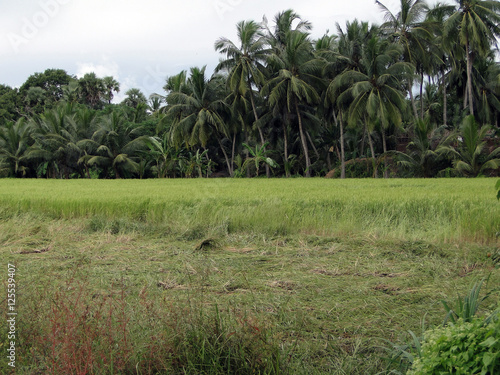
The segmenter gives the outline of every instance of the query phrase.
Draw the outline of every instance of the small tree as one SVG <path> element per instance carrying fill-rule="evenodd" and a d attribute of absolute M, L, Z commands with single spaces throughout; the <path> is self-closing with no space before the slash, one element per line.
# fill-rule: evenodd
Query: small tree
<path fill-rule="evenodd" d="M 247 158 L 243 164 L 242 168 L 245 169 L 249 163 L 255 163 L 256 173 L 257 178 L 259 174 L 259 168 L 262 163 L 269 166 L 273 168 L 277 167 L 278 165 L 275 161 L 267 156 L 268 151 L 266 151 L 266 147 L 269 143 L 266 143 L 261 146 L 255 146 L 255 149 L 253 149 L 246 144 L 243 142 L 243 146 L 247 148 L 251 156 Z"/>
<path fill-rule="evenodd" d="M 486 143 L 484 139 L 490 127 L 485 125 L 479 129 L 473 115 L 469 115 L 463 120 L 458 139 L 459 146 L 456 149 L 450 146 L 440 148 L 441 152 L 454 156 L 453 166 L 455 170 L 462 175 L 469 177 L 476 177 L 488 170 L 494 170 L 500 168 L 500 146 L 488 153 L 484 151 Z"/>

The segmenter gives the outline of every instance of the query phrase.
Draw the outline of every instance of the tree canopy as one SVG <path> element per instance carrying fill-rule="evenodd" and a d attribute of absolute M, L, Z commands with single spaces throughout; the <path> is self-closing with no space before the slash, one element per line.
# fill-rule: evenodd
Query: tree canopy
<path fill-rule="evenodd" d="M 376 1 L 384 18 L 383 25 L 373 25 L 359 19 L 331 26 L 337 32 L 314 39 L 311 35 L 313 24 L 291 9 L 280 12 L 268 21 L 244 20 L 236 24 L 237 40 L 222 36 L 214 42 L 214 53 L 220 53 L 220 61 L 213 74 L 204 67 L 194 67 L 165 78 L 164 93 L 155 93 L 148 98 L 139 88 L 128 88 L 120 104 L 115 102 L 122 85 L 113 76 L 100 77 L 90 72 L 78 78 L 61 69 L 50 69 L 31 75 L 18 89 L 0 84 L 0 176 L 66 178 L 125 178 L 237 176 L 307 176 L 378 177 L 382 171 L 384 177 L 495 176 L 499 174 L 500 67 L 495 39 L 500 35 L 500 6 L 497 0 L 470 0 L 430 7 L 424 0 L 399 0 L 399 9 L 392 11 L 381 1 Z"/>

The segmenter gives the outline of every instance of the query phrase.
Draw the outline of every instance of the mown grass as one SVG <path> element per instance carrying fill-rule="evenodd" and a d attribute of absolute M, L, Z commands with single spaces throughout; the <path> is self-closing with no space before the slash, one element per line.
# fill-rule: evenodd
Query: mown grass
<path fill-rule="evenodd" d="M 486 222 L 498 223 L 499 211 L 490 180 L 452 180 L 330 181 L 292 180 L 47 181 L 0 180 L 0 264 L 17 264 L 18 351 L 16 374 L 177 374 L 261 373 L 266 374 L 374 374 L 390 369 L 384 359 L 384 339 L 403 343 L 408 329 L 418 332 L 424 315 L 428 325 L 441 323 L 445 315 L 440 300 L 451 300 L 463 293 L 478 279 L 490 275 L 487 292 L 500 286 L 500 275 L 489 257 L 499 246 L 494 234 L 500 227 Z M 482 312 L 497 307 L 498 291 L 484 304 Z M 0 331 L 0 349 L 4 350 L 6 330 Z M 5 360 L 0 360 L 0 372 L 10 373 Z M 476 219 L 467 227 L 463 220 Z M 6 269 L 2 284 L 6 287 Z M 328 225 L 321 220 L 332 219 Z"/>

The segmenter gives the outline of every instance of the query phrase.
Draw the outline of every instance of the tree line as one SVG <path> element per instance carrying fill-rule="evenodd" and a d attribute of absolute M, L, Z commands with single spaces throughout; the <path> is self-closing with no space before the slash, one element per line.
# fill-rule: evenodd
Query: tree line
<path fill-rule="evenodd" d="M 166 78 L 163 94 L 153 94 L 147 99 L 139 89 L 129 89 L 122 104 L 111 103 L 121 85 L 112 77 L 98 77 L 91 72 L 78 79 L 57 68 L 34 74 L 17 90 L 0 84 L 0 177 L 88 178 L 157 178 L 228 176 L 235 177 L 265 176 L 415 177 L 498 175 L 500 166 L 499 128 L 500 96 L 500 67 L 497 57 L 496 39 L 500 34 L 500 2 L 489 0 L 457 0 L 455 5 L 439 4 L 431 8 L 422 0 L 400 0 L 400 10 L 395 14 L 377 0 L 385 22 L 379 26 L 356 20 L 336 25 L 336 32 L 313 40 L 309 34 L 313 25 L 292 10 L 281 11 L 271 22 L 241 21 L 236 25 L 238 41 L 220 37 L 213 46 L 222 57 L 213 74 L 208 76 L 205 67 L 195 67 Z"/>

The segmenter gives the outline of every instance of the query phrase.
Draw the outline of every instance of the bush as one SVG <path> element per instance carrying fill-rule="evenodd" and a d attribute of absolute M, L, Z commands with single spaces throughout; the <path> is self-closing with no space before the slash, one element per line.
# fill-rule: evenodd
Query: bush
<path fill-rule="evenodd" d="M 475 347 L 465 340 L 479 340 L 480 345 L 493 346 L 492 350 L 499 345 L 499 341 L 492 342 L 488 341 L 491 332 L 482 332 L 482 336 L 473 331 L 490 325 L 492 321 L 496 322 L 493 331 L 493 338 L 500 333 L 499 322 L 494 320 L 500 312 L 500 308 L 487 318 L 480 319 L 476 315 L 482 302 L 490 296 L 491 292 L 480 298 L 481 289 L 486 278 L 476 282 L 464 297 L 457 296 L 454 306 L 443 300 L 442 303 L 447 313 L 441 328 L 426 330 L 424 320 L 422 324 L 422 332 L 419 336 L 409 330 L 411 338 L 404 344 L 396 344 L 389 342 L 390 346 L 385 348 L 389 355 L 388 359 L 390 367 L 397 367 L 389 373 L 394 374 L 438 374 L 439 370 L 446 367 L 446 374 L 470 374 L 466 371 L 462 373 L 462 369 L 469 364 L 463 365 L 463 361 L 471 361 L 476 354 L 469 352 Z M 484 354 L 485 367 L 489 366 L 490 354 Z M 486 371 L 480 375 L 494 374 Z M 497 353 L 493 360 L 500 357 Z M 470 337 L 462 332 L 469 332 Z M 457 365 L 460 371 L 454 370 Z M 486 341 L 480 340 L 481 336 Z M 458 335 L 457 330 L 462 333 Z M 435 370 L 433 366 L 438 366 Z"/>
<path fill-rule="evenodd" d="M 424 341 L 421 348 L 421 357 L 416 359 L 407 374 L 417 374 L 421 375 L 428 374 L 475 374 L 488 375 L 500 373 L 500 319 L 494 319 L 488 324 L 484 319 L 475 318 L 470 322 L 465 322 L 462 318 L 453 324 L 427 331 L 424 336 Z"/>

